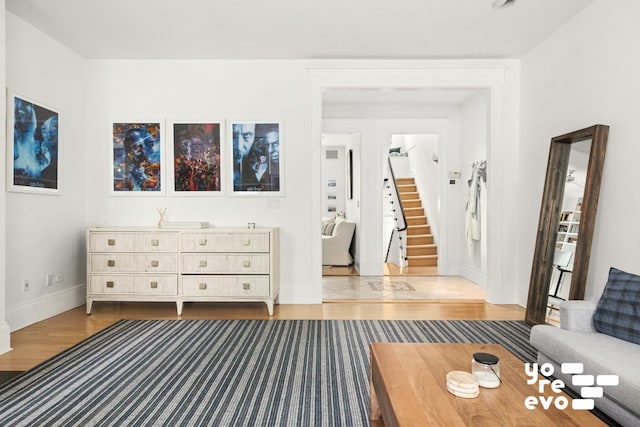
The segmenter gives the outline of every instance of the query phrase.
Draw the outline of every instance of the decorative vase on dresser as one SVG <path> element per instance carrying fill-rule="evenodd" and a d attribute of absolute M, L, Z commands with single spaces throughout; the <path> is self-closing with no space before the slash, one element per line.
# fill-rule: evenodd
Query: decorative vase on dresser
<path fill-rule="evenodd" d="M 184 229 L 129 227 L 112 227 L 108 228 L 91 228 L 87 230 L 87 314 L 91 313 L 93 303 L 97 301 L 118 301 L 175 302 L 178 315 L 182 315 L 183 302 L 264 302 L 271 317 L 279 292 L 279 228 L 236 228 Z"/>

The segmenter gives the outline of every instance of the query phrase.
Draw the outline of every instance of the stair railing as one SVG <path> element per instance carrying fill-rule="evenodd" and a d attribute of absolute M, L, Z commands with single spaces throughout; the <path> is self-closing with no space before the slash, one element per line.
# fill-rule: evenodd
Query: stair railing
<path fill-rule="evenodd" d="M 386 260 L 389 261 L 393 245 L 398 247 L 399 255 L 400 267 L 405 267 L 407 263 L 406 244 L 406 239 L 407 221 L 400 197 L 392 164 L 390 157 L 388 160 L 388 164 L 390 179 L 385 179 L 385 184 L 388 194 L 391 198 L 392 209 L 396 226 L 391 235 L 389 245 L 387 252 Z M 397 242 L 393 241 L 397 238 Z"/>

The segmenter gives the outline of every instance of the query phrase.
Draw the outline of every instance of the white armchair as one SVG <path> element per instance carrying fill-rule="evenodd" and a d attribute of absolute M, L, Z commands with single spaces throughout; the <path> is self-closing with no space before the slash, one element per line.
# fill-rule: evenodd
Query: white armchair
<path fill-rule="evenodd" d="M 349 251 L 354 233 L 356 224 L 339 218 L 337 219 L 330 235 L 322 235 L 322 265 L 347 266 L 353 264 L 353 259 Z"/>

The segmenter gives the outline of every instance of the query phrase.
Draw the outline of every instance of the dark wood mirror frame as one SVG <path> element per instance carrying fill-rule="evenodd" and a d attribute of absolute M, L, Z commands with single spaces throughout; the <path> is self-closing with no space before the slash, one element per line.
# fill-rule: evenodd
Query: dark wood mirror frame
<path fill-rule="evenodd" d="M 584 299 L 585 288 L 590 258 L 591 247 L 609 129 L 607 125 L 595 125 L 587 128 L 552 138 L 550 148 L 544 189 L 537 232 L 525 318 L 526 322 L 531 325 L 545 323 L 557 233 L 561 212 L 570 154 L 572 144 L 591 139 L 591 144 L 579 227 L 574 259 L 569 296 L 569 300 Z"/>

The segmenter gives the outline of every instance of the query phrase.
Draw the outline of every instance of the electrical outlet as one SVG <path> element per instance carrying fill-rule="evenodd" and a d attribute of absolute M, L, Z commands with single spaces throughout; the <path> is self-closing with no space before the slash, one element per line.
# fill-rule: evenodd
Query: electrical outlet
<path fill-rule="evenodd" d="M 51 273 L 46 275 L 45 284 L 47 287 L 52 286 L 53 286 L 53 273 Z"/>
<path fill-rule="evenodd" d="M 61 274 L 57 274 L 55 277 L 55 282 L 58 283 L 62 282 L 63 280 L 63 275 Z"/>
<path fill-rule="evenodd" d="M 28 292 L 30 289 L 30 281 L 27 279 L 25 279 L 23 283 L 23 290 L 24 292 Z"/>

